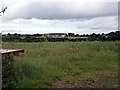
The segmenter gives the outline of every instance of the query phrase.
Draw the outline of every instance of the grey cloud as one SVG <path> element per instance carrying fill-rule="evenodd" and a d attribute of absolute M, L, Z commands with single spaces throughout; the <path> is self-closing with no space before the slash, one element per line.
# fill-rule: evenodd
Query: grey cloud
<path fill-rule="evenodd" d="M 41 19 L 86 19 L 98 17 L 113 16 L 117 16 L 118 10 L 117 11 L 118 6 L 117 2 L 99 2 L 91 4 L 87 3 L 83 5 L 85 6 L 80 6 L 81 4 L 80 5 L 75 3 L 69 2 L 71 3 L 65 2 L 66 3 L 62 2 L 30 2 L 32 3 L 27 3 L 19 5 L 19 3 L 18 4 L 19 6 L 18 7 L 16 3 L 16 7 L 10 7 L 10 9 L 8 8 L 9 11 L 7 12 L 6 19 L 17 19 L 21 18 L 26 19 L 30 19 L 34 18 Z"/>

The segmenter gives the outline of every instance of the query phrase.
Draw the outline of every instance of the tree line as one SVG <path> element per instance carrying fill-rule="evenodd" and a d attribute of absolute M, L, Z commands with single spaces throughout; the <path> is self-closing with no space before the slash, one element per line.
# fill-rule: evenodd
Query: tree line
<path fill-rule="evenodd" d="M 102 33 L 103 34 L 98 34 L 94 33 L 90 34 L 85 34 L 81 35 L 72 33 L 65 34 L 65 36 L 63 37 L 58 35 L 57 38 L 55 35 L 51 36 L 39 34 L 38 33 L 36 34 L 30 34 L 32 35 L 28 34 L 23 35 L 21 34 L 16 34 L 18 33 L 12 34 L 8 33 L 7 35 L 2 35 L 2 41 L 5 42 L 12 42 L 10 41 L 17 42 L 64 42 L 66 41 L 71 42 L 75 42 L 79 41 L 77 42 L 84 41 L 116 41 L 120 40 L 120 31 L 114 31 L 116 32 L 111 32 L 106 34 Z"/>

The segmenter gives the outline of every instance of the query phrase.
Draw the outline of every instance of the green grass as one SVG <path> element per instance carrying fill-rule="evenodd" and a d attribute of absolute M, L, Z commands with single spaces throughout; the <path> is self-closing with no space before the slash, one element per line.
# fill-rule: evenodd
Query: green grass
<path fill-rule="evenodd" d="M 18 73 L 18 78 L 19 82 L 18 82 L 16 87 L 21 87 L 25 88 L 29 87 L 31 88 L 54 87 L 52 82 L 60 81 L 64 82 L 66 84 L 70 84 L 74 86 L 75 87 L 88 87 L 86 86 L 88 85 L 83 82 L 90 80 L 89 81 L 95 80 L 93 81 L 95 82 L 93 87 L 105 87 L 109 88 L 118 87 L 118 81 L 117 83 L 118 75 L 118 46 L 120 43 L 119 41 L 117 42 L 57 42 L 53 43 L 51 42 L 31 43 L 18 43 L 14 42 L 10 43 L 6 42 L 3 43 L 3 48 L 15 48 L 24 49 L 25 53 L 22 55 L 14 58 L 15 60 L 15 67 L 19 74 Z"/>
<path fill-rule="evenodd" d="M 66 37 L 69 39 L 74 39 L 78 38 L 87 39 L 89 37 L 84 37 L 86 36 L 82 37 Z"/>

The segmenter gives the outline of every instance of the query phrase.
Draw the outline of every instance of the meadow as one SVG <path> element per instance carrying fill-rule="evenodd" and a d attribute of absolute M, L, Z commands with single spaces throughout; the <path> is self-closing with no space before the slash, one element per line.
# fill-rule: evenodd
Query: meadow
<path fill-rule="evenodd" d="M 70 88 L 74 87 L 81 88 L 79 87 L 88 88 L 117 88 L 118 86 L 118 47 L 120 44 L 119 40 L 116 42 L 47 42 L 29 43 L 9 42 L 3 42 L 3 43 L 2 47 L 7 49 L 24 49 L 25 53 L 19 56 L 14 57 L 14 63 L 17 73 L 18 71 L 17 76 L 18 82 L 17 82 L 15 87 L 24 88 Z"/>

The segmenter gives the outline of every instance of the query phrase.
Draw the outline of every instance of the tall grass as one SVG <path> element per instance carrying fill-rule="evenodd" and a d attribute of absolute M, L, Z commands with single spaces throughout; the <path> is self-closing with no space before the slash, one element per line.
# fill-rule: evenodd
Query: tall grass
<path fill-rule="evenodd" d="M 32 87 L 36 88 L 43 87 L 53 87 L 52 83 L 56 81 L 60 81 L 73 84 L 77 83 L 78 85 L 81 81 L 86 80 L 94 80 L 98 77 L 98 81 L 96 81 L 97 86 L 102 87 L 117 87 L 118 85 L 117 79 L 118 77 L 118 46 L 120 42 L 57 42 L 53 43 L 51 42 L 31 43 L 9 43 L 5 42 L 7 43 L 3 43 L 3 48 L 20 48 L 25 50 L 25 54 L 18 57 L 15 57 L 15 66 L 17 70 L 19 73 L 18 74 L 19 82 L 18 82 L 16 87 L 24 87 L 24 88 L 28 87 L 32 88 Z M 106 81 L 110 81 L 107 84 Z"/>

